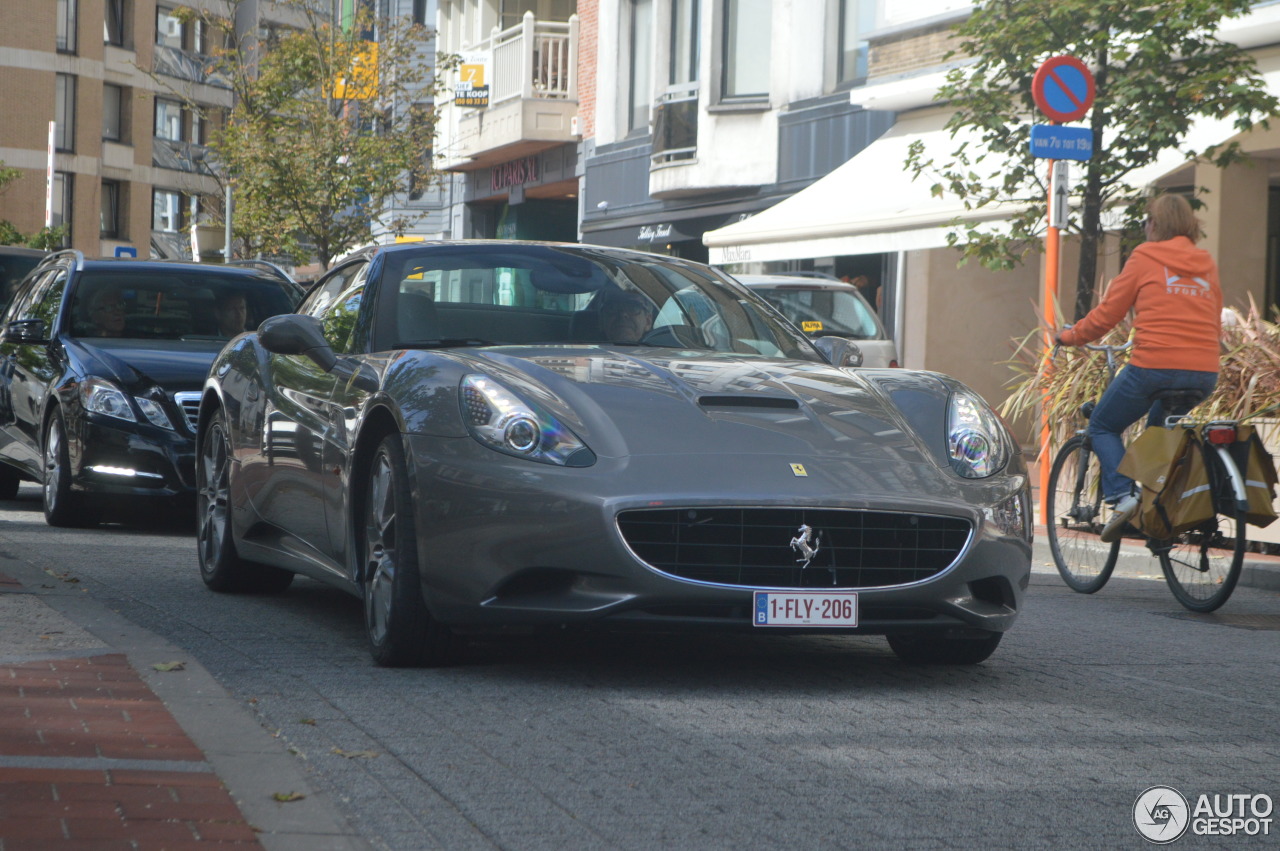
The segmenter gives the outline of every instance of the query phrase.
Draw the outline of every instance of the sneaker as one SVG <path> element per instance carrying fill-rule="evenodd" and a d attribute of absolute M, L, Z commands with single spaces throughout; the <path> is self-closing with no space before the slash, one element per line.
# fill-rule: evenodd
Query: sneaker
<path fill-rule="evenodd" d="M 1132 494 L 1121 498 L 1114 507 L 1111 516 L 1098 537 L 1105 543 L 1111 543 L 1121 539 L 1125 528 L 1128 523 L 1136 514 L 1140 505 L 1139 499 Z"/>

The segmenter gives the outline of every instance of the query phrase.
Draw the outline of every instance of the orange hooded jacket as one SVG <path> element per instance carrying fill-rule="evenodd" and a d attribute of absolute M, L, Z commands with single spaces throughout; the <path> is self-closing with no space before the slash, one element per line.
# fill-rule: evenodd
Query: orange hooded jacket
<path fill-rule="evenodd" d="M 1097 340 L 1114 327 L 1130 309 L 1135 309 L 1135 342 L 1130 364 L 1151 369 L 1176 369 L 1219 372 L 1222 297 L 1216 264 L 1208 252 L 1195 246 L 1186 236 L 1179 236 L 1166 241 L 1146 242 L 1136 248 L 1119 274 L 1110 283 L 1101 302 L 1070 329 L 1064 329 L 1058 336 L 1065 345 L 1079 345 Z"/>

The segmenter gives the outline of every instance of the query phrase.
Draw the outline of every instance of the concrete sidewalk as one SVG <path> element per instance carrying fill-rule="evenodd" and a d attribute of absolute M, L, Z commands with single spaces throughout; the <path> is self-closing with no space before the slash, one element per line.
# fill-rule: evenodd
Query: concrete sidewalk
<path fill-rule="evenodd" d="M 336 814 L 335 806 L 308 785 L 304 765 L 188 655 L 108 610 L 57 573 L 9 561 L 0 577 L 0 847 L 7 851 L 242 848 L 281 851 L 368 849 L 368 845 Z"/>

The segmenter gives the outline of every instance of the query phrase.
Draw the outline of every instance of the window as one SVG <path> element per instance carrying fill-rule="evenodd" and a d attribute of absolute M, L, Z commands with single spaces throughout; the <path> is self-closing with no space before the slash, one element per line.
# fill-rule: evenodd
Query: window
<path fill-rule="evenodd" d="M 75 52 L 77 48 L 77 36 L 78 0 L 57 0 L 56 11 L 56 30 L 55 41 L 56 49 L 60 52 Z"/>
<path fill-rule="evenodd" d="M 632 0 L 630 22 L 630 77 L 627 131 L 648 131 L 652 96 L 653 12 L 653 0 Z"/>
<path fill-rule="evenodd" d="M 122 87 L 110 84 L 103 84 L 103 112 L 102 139 L 112 141 L 120 141 L 123 137 L 122 105 L 125 101 L 124 93 Z"/>
<path fill-rule="evenodd" d="M 155 136 L 159 138 L 174 141 L 183 141 L 183 125 L 182 106 L 180 102 L 159 98 L 155 99 Z"/>
<path fill-rule="evenodd" d="M 156 7 L 156 44 L 179 49 L 184 48 L 184 27 L 180 19 L 174 15 L 174 9 L 167 7 Z"/>
<path fill-rule="evenodd" d="M 156 189 L 153 193 L 153 230 L 173 233 L 181 230 L 183 225 L 183 207 L 181 194 L 175 191 Z"/>
<path fill-rule="evenodd" d="M 769 90 L 772 0 L 726 0 L 724 13 L 722 97 L 726 99 L 767 97 Z"/>
<path fill-rule="evenodd" d="M 105 0 L 104 37 L 104 43 L 121 47 L 125 45 L 125 0 Z"/>
<path fill-rule="evenodd" d="M 100 208 L 100 236 L 106 238 L 114 238 L 120 235 L 119 218 L 120 202 L 120 185 L 117 181 L 104 180 L 101 185 Z"/>
<path fill-rule="evenodd" d="M 74 151 L 74 125 L 76 88 L 74 75 L 58 74 L 55 77 L 55 146 L 58 151 Z"/>
<path fill-rule="evenodd" d="M 61 247 L 69 247 L 72 243 L 70 212 L 72 208 L 72 175 L 62 172 L 55 172 L 53 179 L 52 196 L 52 208 L 51 227 L 65 226 L 66 230 Z"/>
<path fill-rule="evenodd" d="M 875 3 L 870 0 L 842 0 L 840 8 L 838 82 L 849 85 L 862 83 L 867 77 L 868 44 L 864 36 L 874 28 L 875 10 Z"/>
<path fill-rule="evenodd" d="M 699 49 L 698 24 L 699 16 L 699 0 L 672 0 L 672 8 L 669 81 L 673 86 L 698 82 Z"/>
<path fill-rule="evenodd" d="M 431 23 L 427 19 L 427 0 L 413 0 L 412 15 L 412 22 L 419 25 L 427 25 Z"/>

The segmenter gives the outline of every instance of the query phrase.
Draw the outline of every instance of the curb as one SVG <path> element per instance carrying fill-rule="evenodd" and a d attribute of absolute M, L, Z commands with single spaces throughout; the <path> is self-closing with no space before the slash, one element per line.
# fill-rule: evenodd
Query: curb
<path fill-rule="evenodd" d="M 226 691 L 193 657 L 156 635 L 137 626 L 70 584 L 51 582 L 49 572 L 27 560 L 5 563 L 6 578 L 0 584 L 0 596 L 28 598 L 20 607 L 32 624 L 16 627 L 31 632 L 54 632 L 47 627 L 66 623 L 67 647 L 52 653 L 32 653 L 30 647 L 0 642 L 0 660 L 11 665 L 40 661 L 120 655 L 156 697 L 203 756 L 212 773 L 219 778 L 265 851 L 368 851 L 373 847 L 339 816 L 335 803 L 309 785 L 302 760 L 288 752 L 282 742 L 260 724 L 250 709 Z M 112 760 L 97 758 L 93 765 L 112 766 L 116 769 L 163 768 L 164 760 Z M 182 669 L 160 672 L 154 664 L 181 661 Z M 296 793 L 298 799 L 282 803 L 274 797 L 278 793 Z"/>

